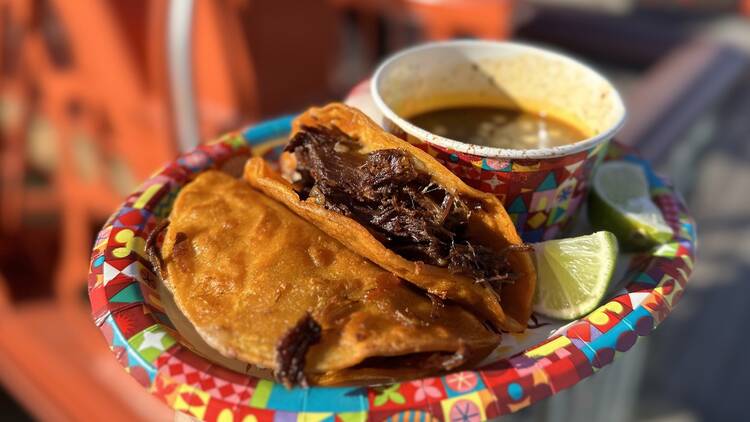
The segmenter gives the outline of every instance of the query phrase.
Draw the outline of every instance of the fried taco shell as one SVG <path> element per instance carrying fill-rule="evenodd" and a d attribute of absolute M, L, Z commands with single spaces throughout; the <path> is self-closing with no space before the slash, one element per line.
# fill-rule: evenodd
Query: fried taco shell
<path fill-rule="evenodd" d="M 457 306 L 432 298 L 352 251 L 281 204 L 252 189 L 248 183 L 217 171 L 207 171 L 184 187 L 175 200 L 161 246 L 149 241 L 152 260 L 179 308 L 208 344 L 223 354 L 273 371 L 279 380 L 289 385 L 310 382 L 324 385 L 384 381 L 419 376 L 476 364 L 499 343 L 499 336 L 490 331 L 472 314 Z"/>
<path fill-rule="evenodd" d="M 260 158 L 249 159 L 244 176 L 254 186 L 279 201 L 354 251 L 382 267 L 434 295 L 454 301 L 487 319 L 497 330 L 522 331 L 529 319 L 536 278 L 528 247 L 524 246 L 503 206 L 494 195 L 471 188 L 427 153 L 386 132 L 361 112 L 342 104 L 333 103 L 321 108 L 312 108 L 295 119 L 289 144 L 281 157 L 282 177 Z"/>

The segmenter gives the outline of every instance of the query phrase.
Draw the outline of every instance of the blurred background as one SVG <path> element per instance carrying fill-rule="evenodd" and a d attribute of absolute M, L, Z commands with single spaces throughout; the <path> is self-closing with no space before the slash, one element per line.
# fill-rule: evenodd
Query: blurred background
<path fill-rule="evenodd" d="M 515 420 L 747 421 L 746 397 L 750 387 L 750 366 L 743 363 L 750 344 L 744 325 L 749 319 L 750 213 L 750 0 L 183 0 L 0 0 L 0 383 L 0 414 L 3 420 L 171 420 L 175 417 L 124 372 L 91 322 L 85 286 L 89 253 L 97 230 L 136 184 L 180 152 L 221 133 L 270 117 L 300 111 L 309 105 L 342 98 L 389 53 L 422 41 L 455 38 L 510 39 L 544 45 L 578 57 L 603 71 L 624 93 L 631 116 L 619 139 L 637 148 L 677 185 L 697 220 L 700 243 L 696 269 L 680 306 L 652 336 L 596 376 L 571 390 L 509 418 Z"/>

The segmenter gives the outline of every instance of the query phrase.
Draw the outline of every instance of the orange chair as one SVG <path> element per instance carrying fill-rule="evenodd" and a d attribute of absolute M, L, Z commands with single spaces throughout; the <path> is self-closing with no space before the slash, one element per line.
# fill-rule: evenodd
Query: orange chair
<path fill-rule="evenodd" d="M 378 18 L 383 17 L 392 22 L 401 23 L 400 27 L 389 25 L 385 36 L 387 44 L 385 50 L 391 51 L 403 48 L 408 41 L 404 26 L 416 25 L 423 40 L 440 40 L 464 36 L 488 39 L 504 39 L 509 37 L 512 31 L 512 22 L 514 7 L 514 0 L 329 0 L 339 11 L 352 10 L 357 14 L 359 31 L 369 50 L 368 57 L 371 61 L 377 60 L 378 40 L 382 39 L 378 24 Z"/>
<path fill-rule="evenodd" d="M 510 36 L 511 30 L 512 4 L 510 0 L 443 0 L 437 1 L 415 0 L 406 0 L 402 3 L 415 17 L 418 23 L 422 25 L 425 37 L 430 40 L 441 40 L 459 36 L 469 36 L 488 39 L 504 39 Z"/>
<path fill-rule="evenodd" d="M 337 32 L 332 12 L 311 1 L 294 6 L 297 13 L 289 15 L 288 6 L 276 1 L 227 0 L 195 3 L 184 38 L 188 49 L 187 62 L 169 63 L 173 52 L 165 41 L 170 30 L 170 10 L 191 2 L 97 1 L 68 2 L 60 0 L 33 2 L 4 0 L 3 9 L 24 33 L 19 46 L 18 72 L 0 77 L 4 96 L 15 96 L 24 115 L 3 129 L 5 141 L 2 157 L 2 211 L 3 227 L 17 231 L 25 208 L 24 198 L 33 196 L 24 187 L 26 141 L 31 119 L 39 116 L 53 132 L 54 142 L 48 141 L 56 156 L 50 188 L 32 197 L 44 199 L 52 211 L 60 207 L 63 223 L 61 261 L 56 284 L 65 296 L 79 297 L 93 227 L 103 221 L 133 186 L 175 155 L 179 149 L 193 148 L 199 139 L 208 139 L 270 113 L 288 112 L 326 96 L 326 81 L 336 55 L 335 43 Z M 177 84 L 184 69 L 190 69 L 186 86 Z M 187 93 L 193 96 L 186 114 L 182 108 Z M 37 102 L 29 101 L 32 88 L 42 96 Z M 318 15 L 317 25 L 306 25 L 306 20 Z M 277 24 L 287 18 L 289 27 Z M 293 28 L 304 28 L 305 33 L 294 32 Z M 298 66 L 306 69 L 301 75 Z"/>
<path fill-rule="evenodd" d="M 0 33 L 0 44 L 7 53 L 0 55 L 0 68 L 3 76 L 0 80 L 0 99 L 3 111 L 0 126 L 1 151 L 0 158 L 0 233 L 16 235 L 20 231 L 24 215 L 34 215 L 54 212 L 57 207 L 57 200 L 54 190 L 44 186 L 25 189 L 25 178 L 34 166 L 28 152 L 29 142 L 36 142 L 35 135 L 39 135 L 49 127 L 40 117 L 36 109 L 39 100 L 38 89 L 26 78 L 21 59 L 21 55 L 26 29 L 32 20 L 31 9 L 22 3 L 9 4 L 5 2 L 0 9 L 0 23 L 3 29 Z M 50 165 L 43 169 L 35 169 L 48 172 L 42 176 L 49 177 Z"/>
<path fill-rule="evenodd" d="M 16 237 L 40 249 L 42 266 L 57 262 L 53 298 L 16 302 L 9 299 L 0 303 L 0 380 L 41 419 L 164 420 L 172 414 L 124 373 L 105 346 L 103 339 L 91 322 L 88 305 L 82 300 L 91 245 L 95 231 L 139 181 L 200 139 L 209 139 L 270 113 L 293 110 L 318 95 L 326 95 L 326 80 L 336 54 L 336 28 L 333 11 L 322 7 L 324 0 L 303 2 L 289 21 L 308 32 L 293 32 L 283 25 L 288 3 L 269 0 L 220 0 L 213 2 L 195 2 L 186 15 L 183 1 L 122 0 L 118 1 L 0 0 L 0 98 L 3 102 L 0 124 L 0 233 L 29 233 L 27 217 L 37 209 L 60 217 L 60 246 L 46 256 L 32 235 Z M 23 183 L 40 159 L 29 153 L 28 136 L 40 120 L 45 124 L 38 135 L 51 160 L 46 159 L 49 184 L 40 188 Z M 185 99 L 187 94 L 192 97 L 192 113 L 178 114 L 177 102 Z M 190 136 L 185 138 L 177 121 L 190 123 Z M 189 20 L 188 26 L 177 32 L 175 17 Z M 317 28 L 306 20 L 317 15 L 325 27 Z M 18 280 L 0 280 L 0 293 Z M 178 36 L 167 41 L 171 30 Z"/>
<path fill-rule="evenodd" d="M 103 2 L 89 2 L 80 10 L 69 10 L 70 2 L 34 2 L 7 0 L 0 3 L 4 24 L 13 25 L 15 49 L 14 72 L 3 72 L 0 82 L 4 100 L 14 102 L 21 114 L 3 125 L 2 163 L 16 163 L 13 167 L 2 167 L 2 198 L 14 197 L 15 201 L 3 201 L 2 232 L 30 233 L 27 218 L 32 211 L 29 198 L 38 197 L 44 211 L 58 213 L 62 224 L 60 253 L 44 255 L 45 245 L 30 235 L 16 237 L 38 249 L 43 265 L 64 264 L 57 269 L 57 299 L 4 303 L 0 323 L 0 376 L 7 389 L 38 417 L 51 420 L 90 419 L 124 420 L 143 419 L 149 413 L 160 419 L 170 414 L 152 397 L 135 398 L 134 393 L 141 388 L 126 376 L 112 359 L 81 301 L 81 285 L 84 281 L 93 221 L 109 213 L 122 196 L 113 185 L 113 162 L 106 159 L 118 155 L 119 146 L 141 141 L 155 154 L 140 172 L 145 176 L 147 167 L 174 154 L 175 148 L 169 145 L 170 136 L 163 131 L 171 125 L 133 125 L 132 113 L 148 105 L 139 94 L 143 92 L 122 42 L 115 37 L 117 25 L 107 29 L 113 14 Z M 40 123 L 47 129 L 39 135 L 44 147 L 53 151 L 54 166 L 48 169 L 51 182 L 46 187 L 30 189 L 24 181 L 34 160 L 28 152 L 28 141 L 32 126 Z M 106 392 L 110 387 L 134 397 L 130 403 Z M 123 135 L 126 142 L 119 143 L 111 134 Z M 4 289 L 20 279 L 2 281 Z"/>

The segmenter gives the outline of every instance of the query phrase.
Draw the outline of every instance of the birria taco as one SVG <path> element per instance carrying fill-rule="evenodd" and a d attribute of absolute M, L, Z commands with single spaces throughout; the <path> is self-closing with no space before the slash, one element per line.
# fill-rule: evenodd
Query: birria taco
<path fill-rule="evenodd" d="M 361 112 L 342 104 L 333 103 L 321 108 L 311 108 L 295 120 L 290 140 L 281 158 L 281 175 L 260 158 L 250 159 L 245 168 L 245 178 L 255 187 L 279 201 L 358 254 L 435 296 L 452 301 L 483 317 L 497 330 L 523 331 L 530 316 L 536 276 L 528 248 L 524 246 L 503 206 L 495 196 L 471 188 L 426 152 L 386 132 Z"/>
<path fill-rule="evenodd" d="M 201 174 L 181 190 L 174 203 L 160 244 L 158 231 L 148 238 L 148 250 L 155 268 L 172 294 L 178 307 L 207 343 L 224 355 L 273 371 L 279 381 L 289 385 L 387 382 L 472 366 L 486 356 L 500 341 L 500 336 L 489 329 L 471 313 L 454 304 L 441 302 L 364 258 L 276 201 L 251 188 L 247 182 L 213 170 Z"/>

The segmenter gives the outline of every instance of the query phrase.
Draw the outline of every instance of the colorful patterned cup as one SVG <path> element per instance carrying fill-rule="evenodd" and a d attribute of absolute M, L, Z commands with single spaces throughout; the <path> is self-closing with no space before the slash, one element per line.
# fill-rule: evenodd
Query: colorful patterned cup
<path fill-rule="evenodd" d="M 426 44 L 403 51 L 386 60 L 376 71 L 371 84 L 371 95 L 384 120 L 382 124 L 385 128 L 427 151 L 473 187 L 496 194 L 503 203 L 524 240 L 533 242 L 556 237 L 572 219 L 586 197 L 592 172 L 605 155 L 609 142 L 625 121 L 625 107 L 619 94 L 610 82 L 589 67 L 569 57 L 543 49 L 515 43 L 472 40 L 461 40 Z M 520 150 L 478 146 L 439 136 L 413 125 L 404 118 L 440 108 L 480 105 L 504 106 L 545 112 L 579 128 L 591 137 L 576 143 L 550 148 Z"/>

